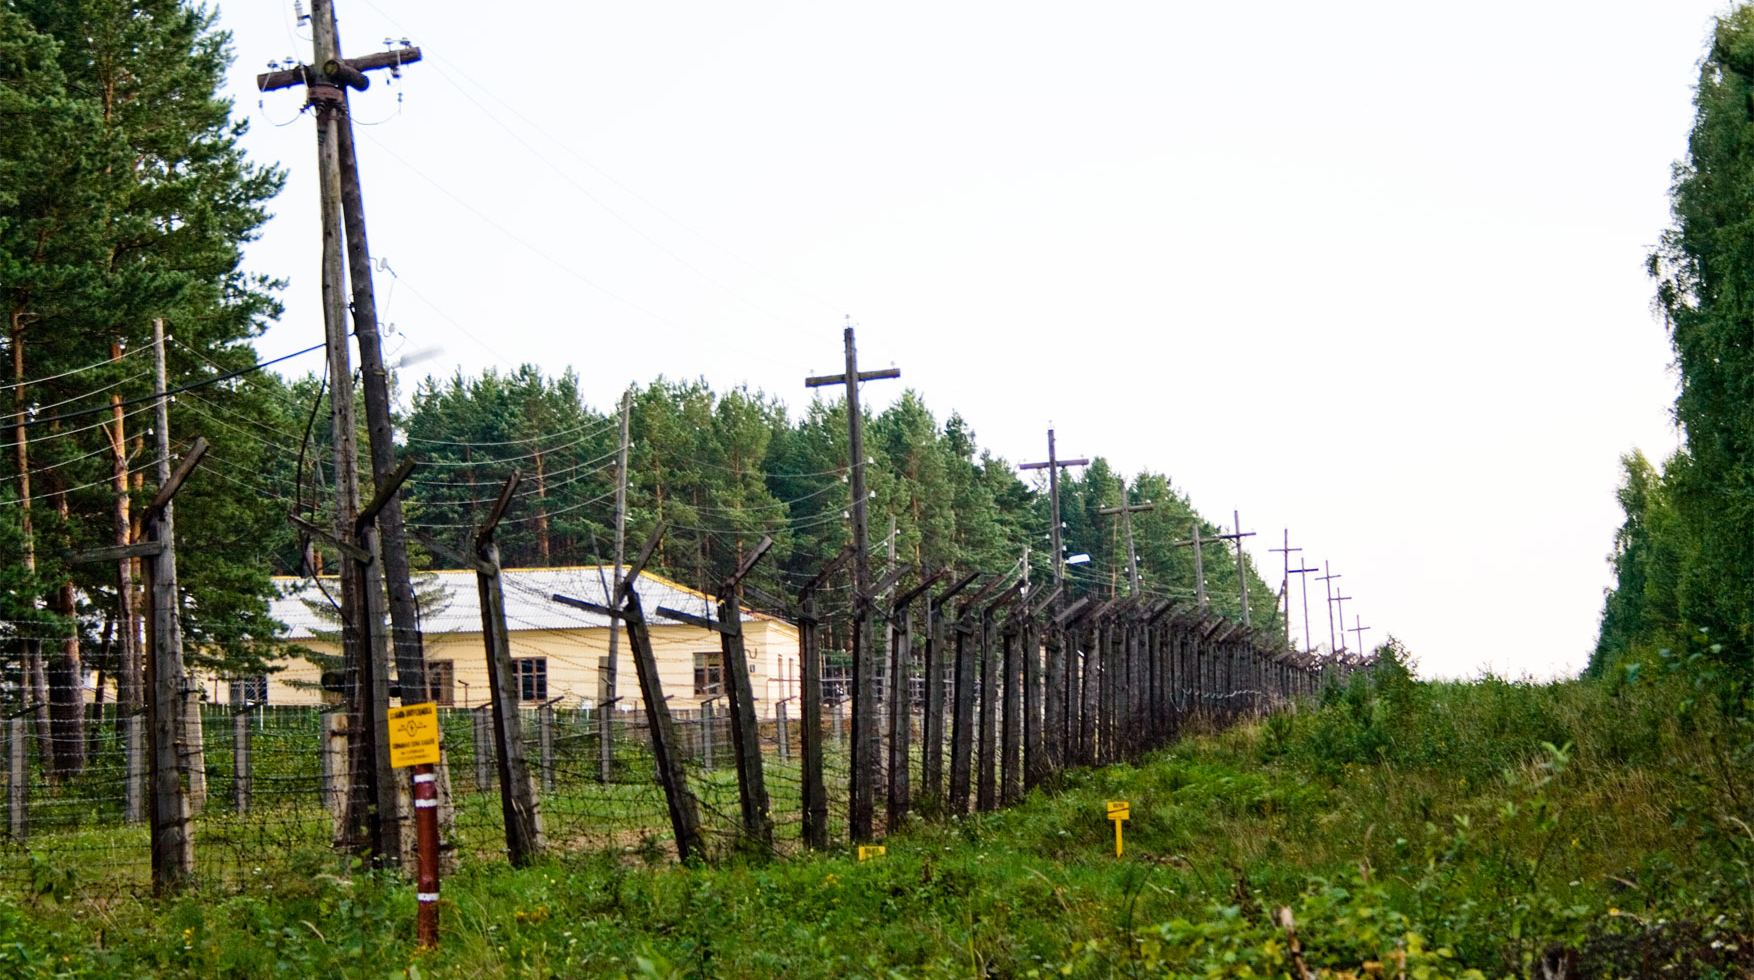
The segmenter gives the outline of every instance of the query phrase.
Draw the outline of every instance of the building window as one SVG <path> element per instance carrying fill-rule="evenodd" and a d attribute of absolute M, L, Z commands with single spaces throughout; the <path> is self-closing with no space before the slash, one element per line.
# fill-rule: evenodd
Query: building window
<path fill-rule="evenodd" d="M 514 673 L 517 683 L 520 700 L 527 701 L 543 701 L 548 700 L 546 662 L 546 658 L 521 658 L 513 660 Z"/>
<path fill-rule="evenodd" d="M 268 694 L 267 679 L 264 675 L 229 680 L 229 698 L 232 705 L 241 706 L 267 703 Z"/>
<path fill-rule="evenodd" d="M 455 684 L 453 661 L 448 660 L 432 661 L 427 664 L 426 675 L 428 690 L 428 699 L 440 706 L 450 707 L 455 704 L 454 689 Z"/>
<path fill-rule="evenodd" d="M 705 698 L 720 696 L 723 692 L 723 652 L 695 653 L 695 674 L 694 693 L 696 697 Z"/>

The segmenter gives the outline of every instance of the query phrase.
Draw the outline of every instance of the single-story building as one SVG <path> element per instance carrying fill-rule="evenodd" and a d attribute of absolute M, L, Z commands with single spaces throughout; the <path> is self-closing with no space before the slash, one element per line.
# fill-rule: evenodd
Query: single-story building
<path fill-rule="evenodd" d="M 562 707 L 593 707 L 608 698 L 606 672 L 612 627 L 609 617 L 551 601 L 556 593 L 604 605 L 612 581 L 610 565 L 535 569 L 506 569 L 501 572 L 510 648 L 521 701 L 526 707 L 557 699 Z M 261 677 L 234 680 L 206 679 L 209 700 L 265 702 L 270 705 L 315 705 L 339 699 L 321 686 L 323 670 L 337 670 L 340 661 L 339 618 L 328 597 L 337 595 L 337 579 L 277 578 L 282 595 L 272 603 L 272 615 L 290 627 L 286 639 L 315 655 L 288 657 L 280 670 Z M 490 703 L 476 572 L 464 570 L 429 573 L 416 581 L 431 698 L 442 706 L 469 708 Z M 672 709 L 697 710 L 702 702 L 723 696 L 726 679 L 719 633 L 704 628 L 665 620 L 656 611 L 661 606 L 717 620 L 717 604 L 702 593 L 646 571 L 635 584 L 648 623 L 663 690 Z M 792 623 L 744 608 L 740 616 L 758 717 L 773 718 L 778 702 L 800 695 L 798 630 Z M 628 636 L 623 629 L 618 640 L 614 705 L 622 711 L 644 710 Z"/>

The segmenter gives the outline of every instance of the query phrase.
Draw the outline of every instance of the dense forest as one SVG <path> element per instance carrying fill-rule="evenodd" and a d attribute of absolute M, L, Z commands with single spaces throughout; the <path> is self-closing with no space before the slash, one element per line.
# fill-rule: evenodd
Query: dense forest
<path fill-rule="evenodd" d="M 1626 515 L 1611 553 L 1617 582 L 1607 595 L 1598 645 L 1589 669 L 1598 675 L 1622 663 L 1632 667 L 1660 650 L 1700 658 L 1745 681 L 1754 670 L 1754 436 L 1754 227 L 1747 218 L 1754 199 L 1754 11 L 1744 5 L 1720 18 L 1711 50 L 1701 65 L 1687 156 L 1677 164 L 1671 196 L 1674 222 L 1648 263 L 1657 285 L 1655 306 L 1668 328 L 1681 385 L 1674 411 L 1684 437 L 1680 450 L 1657 466 L 1636 450 L 1626 456 L 1619 498 Z"/>
<path fill-rule="evenodd" d="M 16 1 L 0 7 L 0 299 L 5 305 L 3 404 L 7 450 L 0 462 L 0 649 L 11 699 L 53 704 L 68 734 L 80 728 L 79 680 L 95 671 L 119 680 L 118 697 L 137 699 L 141 621 L 139 568 L 69 561 L 78 552 L 137 539 L 141 511 L 155 490 L 153 320 L 163 320 L 172 454 L 203 437 L 212 448 L 177 500 L 179 575 L 192 665 L 254 674 L 276 656 L 271 575 L 333 570 L 335 556 L 297 542 L 289 511 L 324 521 L 334 479 L 325 378 L 261 371 L 252 341 L 279 315 L 278 281 L 245 270 L 241 250 L 263 227 L 283 173 L 245 160 L 237 142 L 247 126 L 217 92 L 231 52 L 210 10 L 174 0 Z M 771 394 L 662 378 L 632 390 L 628 536 L 635 546 L 661 518 L 670 529 L 655 566 L 691 586 L 716 582 L 765 534 L 777 542 L 754 582 L 783 592 L 839 550 L 849 536 L 845 401 L 812 401 L 795 414 Z M 406 491 L 409 522 L 423 533 L 454 541 L 476 524 L 514 468 L 524 479 L 500 536 L 507 565 L 593 564 L 610 558 L 620 408 L 585 405 L 576 375 L 556 365 L 428 379 L 404 388 L 401 445 L 421 465 Z M 916 566 L 1051 575 L 1047 494 L 979 446 L 966 418 L 937 419 L 917 392 L 868 417 L 874 560 Z M 1119 522 L 1097 511 L 1123 501 L 1156 503 L 1133 520 L 1144 589 L 1182 598 L 1194 594 L 1192 549 L 1175 545 L 1199 524 L 1206 537 L 1218 531 L 1161 472 L 1124 476 L 1100 459 L 1064 480 L 1061 507 L 1067 552 L 1091 557 L 1067 571 L 1076 591 L 1124 595 L 1127 563 Z M 1240 610 L 1236 549 L 1219 541 L 1205 547 L 1205 572 L 1215 608 L 1233 616 Z M 1277 590 L 1249 572 L 1254 621 L 1273 621 Z"/>

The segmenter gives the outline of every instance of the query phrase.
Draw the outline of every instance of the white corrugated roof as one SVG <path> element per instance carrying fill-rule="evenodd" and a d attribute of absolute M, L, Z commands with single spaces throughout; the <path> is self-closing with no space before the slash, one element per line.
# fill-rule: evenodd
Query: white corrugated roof
<path fill-rule="evenodd" d="M 605 583 L 612 579 L 612 565 L 534 569 L 504 569 L 501 574 L 509 631 L 608 628 L 609 617 L 552 601 L 554 593 L 607 605 Z M 323 589 L 338 600 L 338 579 L 326 576 L 321 587 L 310 578 L 275 577 L 282 594 L 271 602 L 271 616 L 288 625 L 287 639 L 310 639 L 318 632 L 333 633 L 337 628 L 334 620 L 324 620 L 314 613 L 309 604 L 328 605 Z M 443 609 L 422 611 L 421 626 L 425 634 L 481 632 L 481 616 L 476 574 L 469 570 L 434 571 L 435 585 L 444 594 Z M 654 624 L 669 622 L 656 614 L 659 605 L 716 620 L 716 604 L 699 592 L 646 571 L 635 584 L 647 620 Z M 741 613 L 744 622 L 762 618 L 745 608 Z M 417 581 L 417 591 L 430 591 Z"/>

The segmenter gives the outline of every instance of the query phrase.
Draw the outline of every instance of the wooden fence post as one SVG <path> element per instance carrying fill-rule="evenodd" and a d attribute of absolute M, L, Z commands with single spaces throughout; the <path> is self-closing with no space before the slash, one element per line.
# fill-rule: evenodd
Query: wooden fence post
<path fill-rule="evenodd" d="M 885 807 L 885 833 L 895 833 L 906 818 L 909 808 L 909 744 L 911 732 L 911 692 L 909 688 L 909 665 L 914 627 L 914 617 L 911 608 L 899 608 L 890 615 L 892 625 L 899 612 L 902 628 L 889 631 L 891 641 L 889 655 L 887 693 L 889 742 Z"/>
<path fill-rule="evenodd" d="M 778 758 L 782 761 L 790 761 L 791 756 L 786 705 L 789 698 L 780 698 L 776 704 L 776 737 Z"/>
<path fill-rule="evenodd" d="M 555 787 L 555 763 L 554 746 L 555 724 L 554 701 L 550 700 L 539 705 L 536 712 L 537 718 L 539 760 L 542 788 L 544 792 L 553 792 Z"/>
<path fill-rule="evenodd" d="M 347 839 L 347 829 L 344 823 L 350 789 L 348 715 L 343 711 L 333 711 L 320 714 L 321 798 L 332 819 L 332 840 L 339 844 Z"/>
<path fill-rule="evenodd" d="M 704 771 L 711 772 L 714 768 L 714 722 L 712 705 L 717 696 L 707 698 L 701 702 L 698 722 L 702 749 L 702 766 Z"/>
<path fill-rule="evenodd" d="M 997 706 L 994 693 L 997 653 L 995 646 L 997 641 L 995 611 L 991 606 L 982 610 L 978 635 L 979 647 L 978 681 L 976 686 L 978 705 L 978 730 L 974 779 L 977 810 L 983 812 L 996 810 L 995 787 L 995 710 Z"/>
<path fill-rule="evenodd" d="M 489 539 L 480 545 L 477 573 L 490 682 L 490 702 L 505 834 L 510 863 L 521 867 L 533 860 L 545 845 L 539 803 L 526 759 L 519 706 L 520 696 L 510 653 L 497 545 Z M 516 473 L 506 488 L 516 488 Z"/>
<path fill-rule="evenodd" d="M 9 834 L 14 843 L 24 845 L 28 838 L 27 810 L 28 800 L 28 774 L 26 734 L 26 720 L 23 714 L 7 719 L 8 745 L 8 800 Z"/>
<path fill-rule="evenodd" d="M 956 815 L 966 815 L 969 809 L 973 747 L 973 717 L 976 677 L 974 652 L 970 648 L 970 639 L 976 628 L 970 620 L 969 608 L 965 606 L 955 626 L 950 762 L 948 789 L 949 812 Z"/>
<path fill-rule="evenodd" d="M 482 705 L 470 710 L 472 725 L 474 761 L 474 782 L 476 791 L 483 792 L 488 790 L 492 784 L 491 773 L 494 755 L 492 729 L 491 705 Z"/>
<path fill-rule="evenodd" d="M 821 661 L 818 611 L 813 589 L 806 587 L 800 594 L 801 613 L 799 618 L 801 691 L 801 746 L 803 755 L 801 776 L 802 838 L 806 847 L 825 849 L 828 843 L 827 826 L 828 811 L 823 766 Z"/>
<path fill-rule="evenodd" d="M 922 723 L 922 753 L 921 772 L 922 792 L 936 815 L 942 815 L 945 799 L 943 772 L 945 709 L 947 681 L 944 659 L 944 628 L 946 624 L 941 612 L 950 599 L 978 578 L 979 572 L 972 572 L 959 579 L 935 597 L 928 595 L 926 607 L 926 645 L 923 668 L 925 677 L 925 699 Z"/>
<path fill-rule="evenodd" d="M 247 703 L 239 708 L 235 708 L 232 717 L 233 755 L 233 802 L 236 812 L 241 814 L 249 811 L 252 791 L 250 709 Z"/>

